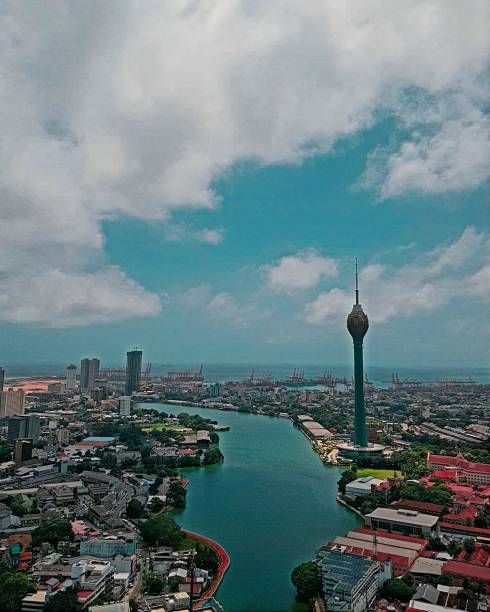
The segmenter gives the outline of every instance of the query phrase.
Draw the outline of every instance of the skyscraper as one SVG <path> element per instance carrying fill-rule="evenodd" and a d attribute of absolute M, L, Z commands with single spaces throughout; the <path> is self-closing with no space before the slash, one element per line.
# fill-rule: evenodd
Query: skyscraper
<path fill-rule="evenodd" d="M 0 393 L 3 391 L 5 375 L 5 371 L 3 367 L 0 367 Z"/>
<path fill-rule="evenodd" d="M 80 393 L 86 393 L 93 389 L 95 385 L 95 381 L 99 374 L 100 363 L 99 359 L 94 358 L 90 359 L 89 358 L 85 358 L 81 360 L 80 371 Z"/>
<path fill-rule="evenodd" d="M 1 392 L 0 413 L 0 417 L 5 417 L 24 414 L 25 402 L 25 393 L 23 389 L 14 390 L 13 387 Z"/>
<path fill-rule="evenodd" d="M 67 390 L 71 390 L 75 388 L 76 386 L 76 379 L 77 367 L 73 364 L 71 364 L 67 367 L 66 372 L 66 381 L 65 385 Z"/>
<path fill-rule="evenodd" d="M 33 414 L 27 415 L 9 417 L 7 423 L 8 428 L 7 439 L 8 444 L 13 445 L 17 439 L 31 439 L 35 445 L 39 441 L 40 433 L 40 416 Z"/>
<path fill-rule="evenodd" d="M 127 352 L 126 381 L 126 395 L 131 395 L 135 391 L 139 390 L 141 376 L 142 356 L 142 351 L 136 350 Z"/>
<path fill-rule="evenodd" d="M 354 355 L 354 379 L 355 401 L 354 424 L 354 446 L 367 447 L 368 445 L 365 408 L 364 397 L 363 351 L 363 339 L 369 328 L 369 323 L 367 315 L 365 314 L 359 301 L 358 275 L 357 262 L 356 258 L 355 293 L 355 303 L 347 319 L 347 328 L 353 339 Z"/>

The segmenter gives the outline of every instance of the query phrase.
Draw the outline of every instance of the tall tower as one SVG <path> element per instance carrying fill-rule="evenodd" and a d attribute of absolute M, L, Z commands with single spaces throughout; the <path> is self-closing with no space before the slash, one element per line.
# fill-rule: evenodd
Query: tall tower
<path fill-rule="evenodd" d="M 368 445 L 364 396 L 363 354 L 363 339 L 369 328 L 369 323 L 367 315 L 365 314 L 359 301 L 358 275 L 357 258 L 356 259 L 355 287 L 355 303 L 350 314 L 347 316 L 347 328 L 353 339 L 354 357 L 355 408 L 354 417 L 354 446 L 367 447 Z"/>
<path fill-rule="evenodd" d="M 127 352 L 126 381 L 126 395 L 131 395 L 134 391 L 138 391 L 139 389 L 141 379 L 142 351 L 136 350 Z"/>

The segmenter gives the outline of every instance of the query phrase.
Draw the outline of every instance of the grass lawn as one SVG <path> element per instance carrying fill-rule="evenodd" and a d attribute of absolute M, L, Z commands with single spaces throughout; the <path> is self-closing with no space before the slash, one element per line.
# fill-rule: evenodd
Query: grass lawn
<path fill-rule="evenodd" d="M 373 476 L 374 478 L 383 479 L 394 476 L 394 469 L 384 469 L 366 468 L 362 468 L 357 470 L 357 477 L 359 478 L 367 476 Z M 396 476 L 401 476 L 399 469 L 398 471 L 395 471 Z"/>

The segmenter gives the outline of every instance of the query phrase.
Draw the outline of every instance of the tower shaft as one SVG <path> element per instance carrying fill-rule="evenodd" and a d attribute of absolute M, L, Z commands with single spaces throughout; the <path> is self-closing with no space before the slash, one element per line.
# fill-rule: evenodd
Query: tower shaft
<path fill-rule="evenodd" d="M 364 384 L 363 361 L 363 340 L 355 338 L 353 343 L 354 347 L 354 380 L 355 400 L 354 423 L 354 445 L 368 447 L 365 407 L 364 400 Z"/>

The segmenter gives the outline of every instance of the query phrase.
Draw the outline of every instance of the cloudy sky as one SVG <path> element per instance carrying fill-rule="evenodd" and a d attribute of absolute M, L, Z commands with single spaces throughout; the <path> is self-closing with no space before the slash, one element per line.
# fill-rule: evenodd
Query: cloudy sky
<path fill-rule="evenodd" d="M 137 344 L 156 362 L 198 361 L 348 363 L 351 352 L 344 319 L 352 304 L 354 256 L 360 260 L 361 298 L 372 324 L 366 343 L 370 362 L 381 365 L 488 365 L 490 333 L 490 79 L 490 5 L 486 0 L 376 1 L 220 0 L 37 2 L 11 0 L 0 6 L 0 357 L 3 362 L 66 362 L 89 353 L 117 363 L 128 347 Z"/>

